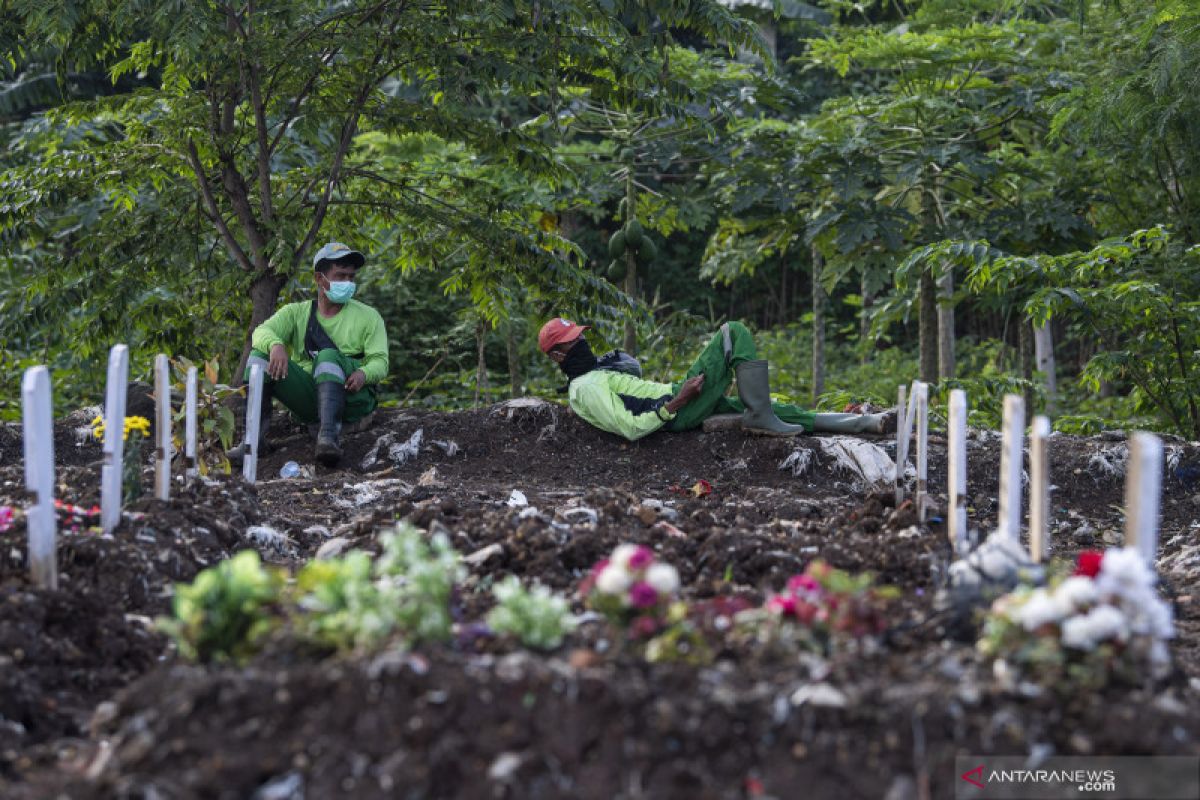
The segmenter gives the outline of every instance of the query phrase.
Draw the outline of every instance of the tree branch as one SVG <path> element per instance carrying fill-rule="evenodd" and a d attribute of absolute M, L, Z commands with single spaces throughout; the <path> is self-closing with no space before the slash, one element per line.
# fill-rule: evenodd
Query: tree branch
<path fill-rule="evenodd" d="M 194 143 L 189 139 L 187 156 L 192 169 L 196 176 L 203 201 L 208 211 L 210 218 L 224 242 L 229 253 L 242 268 L 249 272 L 254 272 L 254 266 L 245 252 L 236 240 L 218 209 Z"/>

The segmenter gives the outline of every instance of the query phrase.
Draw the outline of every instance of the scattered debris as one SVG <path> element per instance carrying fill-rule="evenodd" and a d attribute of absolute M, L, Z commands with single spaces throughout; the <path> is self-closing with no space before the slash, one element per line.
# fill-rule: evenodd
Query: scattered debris
<path fill-rule="evenodd" d="M 343 536 L 339 536 L 330 539 L 322 544 L 317 550 L 314 557 L 318 560 L 332 559 L 339 556 L 347 550 L 353 542 L 348 538 Z"/>
<path fill-rule="evenodd" d="M 274 551 L 278 553 L 288 552 L 292 549 L 290 540 L 285 534 L 267 525 L 255 525 L 247 528 L 245 532 L 245 538 L 258 549 Z"/>
<path fill-rule="evenodd" d="M 513 508 L 528 506 L 528 501 L 525 494 L 519 490 L 513 489 L 509 497 L 506 502 L 506 505 Z"/>
<path fill-rule="evenodd" d="M 390 432 L 379 437 L 360 463 L 360 468 L 364 470 L 368 469 L 377 464 L 381 450 L 386 452 L 387 456 L 395 465 L 399 466 L 418 456 L 423 435 L 423 428 L 419 428 L 403 443 L 398 441 L 400 433 Z"/>
<path fill-rule="evenodd" d="M 477 566 L 485 562 L 494 557 L 502 554 L 504 549 L 502 544 L 497 542 L 482 548 L 462 558 L 463 562 L 470 566 Z"/>
<path fill-rule="evenodd" d="M 456 442 L 449 440 L 434 440 L 432 444 L 442 450 L 443 453 L 448 457 L 453 457 L 459 453 L 460 449 Z"/>
<path fill-rule="evenodd" d="M 806 684 L 799 688 L 791 695 L 790 702 L 795 706 L 801 706 L 806 704 L 816 707 L 845 708 L 848 702 L 846 695 L 842 691 L 827 683 Z"/>
<path fill-rule="evenodd" d="M 1125 443 L 1114 445 L 1106 446 L 1091 455 L 1087 464 L 1087 471 L 1093 474 L 1094 478 L 1119 478 L 1124 476 L 1126 464 L 1128 457 L 1128 448 Z"/>

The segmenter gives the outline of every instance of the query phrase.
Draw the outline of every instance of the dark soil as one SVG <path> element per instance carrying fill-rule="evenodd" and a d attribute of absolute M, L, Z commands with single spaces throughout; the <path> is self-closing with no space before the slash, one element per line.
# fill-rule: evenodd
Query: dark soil
<path fill-rule="evenodd" d="M 0 795 L 7 797 L 597 797 L 943 797 L 952 794 L 956 754 L 1200 754 L 1200 537 L 1193 526 L 1200 498 L 1186 480 L 1200 449 L 1178 443 L 1165 481 L 1160 571 L 1177 604 L 1176 674 L 1164 683 L 1068 697 L 1015 695 L 999 689 L 971 646 L 950 639 L 932 600 L 950 556 L 939 520 L 918 527 L 910 505 L 896 509 L 890 492 L 874 493 L 822 462 L 800 478 L 778 466 L 796 447 L 815 448 L 817 442 L 748 439 L 735 432 L 662 434 L 631 444 L 590 428 L 558 406 L 457 413 L 384 411 L 369 431 L 347 435 L 344 469 L 313 467 L 306 431 L 277 418 L 278 448 L 262 460 L 254 488 L 232 478 L 175 491 L 169 503 L 139 500 L 111 539 L 87 532 L 60 536 L 60 590 L 37 590 L 26 583 L 23 524 L 0 536 Z M 398 518 L 447 533 L 460 553 L 480 555 L 460 593 L 464 622 L 487 612 L 491 582 L 511 573 L 570 593 L 590 567 L 622 540 L 648 544 L 679 569 L 688 599 L 737 595 L 757 602 L 818 556 L 846 570 L 868 570 L 902 590 L 881 647 L 806 659 L 749 643 L 733 644 L 710 666 L 652 665 L 618 649 L 598 622 L 586 624 L 556 654 L 533 654 L 502 643 L 320 659 L 280 643 L 243 668 L 187 665 L 177 660 L 150 620 L 169 611 L 170 586 L 242 548 L 257 547 L 270 561 L 296 568 L 332 539 L 374 550 L 376 532 Z M 1104 473 L 1095 456 L 1122 447 L 1120 441 L 1055 436 L 1051 450 L 1056 556 L 1121 542 L 1123 477 Z M 72 418 L 55 433 L 63 499 L 86 506 L 98 499 L 100 446 L 74 433 L 86 421 Z M 984 529 L 995 522 L 999 437 L 979 431 L 969 443 L 971 522 Z M 20 431 L 0 425 L 0 505 L 23 503 Z M 420 429 L 419 452 L 404 462 L 363 460 L 382 435 L 404 444 Z M 813 685 L 836 688 L 837 701 L 801 702 L 796 690 Z M 944 486 L 944 445 L 934 437 L 930 486 Z M 281 480 L 278 469 L 289 459 L 302 463 L 308 476 Z M 516 489 L 536 511 L 506 504 Z M 713 491 L 697 498 L 689 490 L 703 478 Z"/>

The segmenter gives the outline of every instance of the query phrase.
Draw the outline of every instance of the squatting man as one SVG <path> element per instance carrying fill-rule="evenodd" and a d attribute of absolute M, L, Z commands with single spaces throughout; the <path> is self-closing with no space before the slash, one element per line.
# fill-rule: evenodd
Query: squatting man
<path fill-rule="evenodd" d="M 343 425 L 366 420 L 377 406 L 376 387 L 388 372 L 388 341 L 382 317 L 374 308 L 353 299 L 356 273 L 366 263 L 363 254 L 339 242 L 329 242 L 313 258 L 317 298 L 285 305 L 253 331 L 251 353 L 246 366 L 245 379 L 249 380 L 250 368 L 257 364 L 265 370 L 258 452 L 263 452 L 273 397 L 279 399 L 301 422 L 317 426 L 315 458 L 326 466 L 336 466 L 342 455 L 340 436 Z M 245 444 L 229 452 L 230 460 L 239 460 L 245 456 Z"/>
<path fill-rule="evenodd" d="M 681 381 L 671 385 L 642 379 L 636 362 L 620 353 L 597 358 L 583 334 L 589 328 L 557 316 L 542 327 L 538 337 L 539 349 L 557 363 L 569 380 L 568 399 L 571 409 L 591 425 L 633 441 L 661 429 L 678 432 L 695 428 L 713 414 L 741 413 L 742 429 L 753 434 L 786 437 L 804 432 L 863 433 L 887 433 L 895 431 L 895 412 L 868 414 L 817 413 L 789 404 L 771 402 L 767 361 L 757 358 L 752 333 L 739 322 L 725 323 L 704 348 Z M 736 375 L 737 398 L 725 396 Z"/>

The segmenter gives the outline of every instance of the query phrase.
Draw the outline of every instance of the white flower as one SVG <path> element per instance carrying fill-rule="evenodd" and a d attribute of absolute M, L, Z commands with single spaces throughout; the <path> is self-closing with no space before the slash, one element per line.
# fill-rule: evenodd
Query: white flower
<path fill-rule="evenodd" d="M 1064 622 L 1062 628 L 1062 640 L 1065 645 L 1078 649 L 1091 650 L 1100 642 L 1113 640 L 1122 641 L 1128 637 L 1128 628 L 1125 616 L 1121 611 L 1111 605 L 1099 605 L 1086 614 L 1073 617 Z"/>
<path fill-rule="evenodd" d="M 1106 551 L 1101 562 L 1100 571 L 1095 578 L 1096 587 L 1102 596 L 1122 597 L 1132 594 L 1138 594 L 1140 590 L 1154 587 L 1156 580 L 1155 574 L 1138 551 L 1130 547 L 1118 549 L 1114 548 Z"/>
<path fill-rule="evenodd" d="M 624 572 L 629 570 L 630 560 L 638 550 L 638 545 L 625 543 L 617 546 L 614 550 L 610 558 L 610 564 L 619 566 Z"/>
<path fill-rule="evenodd" d="M 1094 582 L 1091 578 L 1084 576 L 1071 576 L 1056 588 L 1055 597 L 1061 602 L 1067 615 L 1089 608 L 1098 601 L 1099 595 Z"/>
<path fill-rule="evenodd" d="M 1161 639 L 1174 638 L 1173 612 L 1169 604 L 1160 599 L 1152 589 L 1142 589 L 1123 598 L 1122 606 L 1129 618 L 1131 631 L 1137 635 L 1148 635 Z"/>
<path fill-rule="evenodd" d="M 661 595 L 671 595 L 678 590 L 680 583 L 678 572 L 673 566 L 662 563 L 654 563 L 647 569 L 644 580 Z"/>
<path fill-rule="evenodd" d="M 631 576 L 625 567 L 618 564 L 615 558 L 603 569 L 597 577 L 595 584 L 596 589 L 604 594 L 621 595 L 627 592 L 632 583 Z"/>
<path fill-rule="evenodd" d="M 1033 591 L 1028 599 L 1016 612 L 1015 617 L 1027 631 L 1033 631 L 1049 623 L 1058 623 L 1064 615 L 1061 605 L 1044 589 L 1039 588 Z"/>

